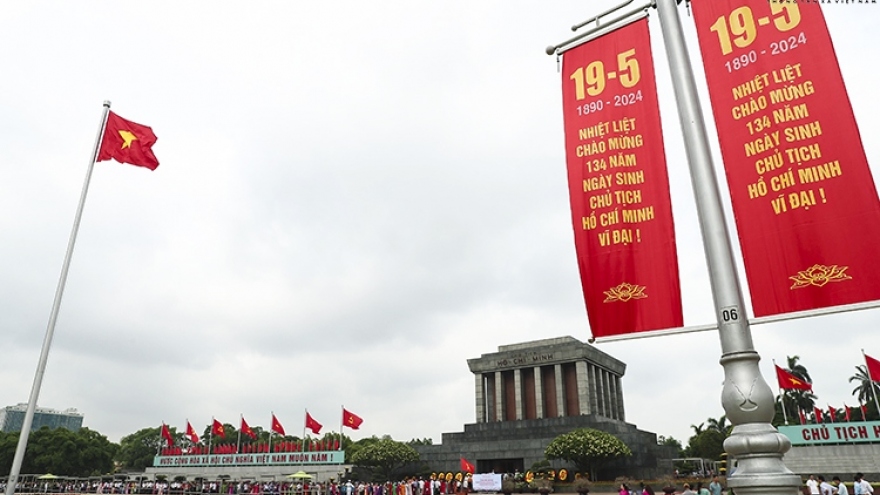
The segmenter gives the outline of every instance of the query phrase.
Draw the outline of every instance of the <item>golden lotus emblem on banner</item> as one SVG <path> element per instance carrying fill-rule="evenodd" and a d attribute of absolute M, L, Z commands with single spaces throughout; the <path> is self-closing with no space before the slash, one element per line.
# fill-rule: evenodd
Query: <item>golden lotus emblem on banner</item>
<path fill-rule="evenodd" d="M 606 296 L 605 303 L 612 302 L 626 302 L 635 299 L 641 299 L 649 297 L 644 292 L 647 287 L 626 283 L 624 282 L 617 286 L 612 288 L 607 291 L 603 291 Z"/>
<path fill-rule="evenodd" d="M 568 477 L 568 471 L 564 468 L 559 470 L 558 475 L 558 479 L 561 481 L 565 481 Z"/>
<path fill-rule="evenodd" d="M 533 481 L 534 477 L 534 473 L 531 471 L 527 471 L 525 474 L 525 478 L 524 478 L 527 483 L 531 483 Z"/>
<path fill-rule="evenodd" d="M 797 289 L 811 286 L 822 287 L 830 282 L 838 282 L 853 279 L 845 273 L 849 266 L 829 265 L 830 266 L 816 264 L 806 270 L 797 272 L 799 273 L 795 276 L 788 277 L 795 282 L 790 289 Z"/>

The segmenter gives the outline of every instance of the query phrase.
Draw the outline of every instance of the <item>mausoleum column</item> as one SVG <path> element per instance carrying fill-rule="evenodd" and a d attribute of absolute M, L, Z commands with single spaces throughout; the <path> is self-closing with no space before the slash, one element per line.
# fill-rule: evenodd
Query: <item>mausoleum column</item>
<path fill-rule="evenodd" d="M 596 375 L 596 366 L 592 364 L 587 364 L 587 368 L 589 380 L 588 388 L 590 409 L 593 414 L 598 414 L 599 410 L 598 404 L 597 391 L 598 383 Z"/>
<path fill-rule="evenodd" d="M 502 380 L 502 374 L 499 370 L 494 373 L 495 391 L 495 417 L 496 421 L 504 421 L 505 413 L 503 403 L 504 390 Z"/>
<path fill-rule="evenodd" d="M 540 419 L 544 418 L 544 407 L 542 377 L 541 368 L 537 366 L 533 368 L 535 393 L 536 418 Z"/>
<path fill-rule="evenodd" d="M 589 378 L 587 368 L 587 361 L 580 360 L 575 362 L 575 367 L 577 383 L 577 388 L 579 408 L 579 413 L 583 415 L 591 414 L 591 410 L 589 400 Z"/>
<path fill-rule="evenodd" d="M 523 411 L 522 378 L 521 369 L 518 368 L 514 370 L 514 379 L 515 411 L 515 416 L 516 420 L 522 420 L 524 416 Z"/>
<path fill-rule="evenodd" d="M 616 391 L 617 389 L 617 398 L 616 396 L 618 407 L 618 419 L 625 422 L 625 414 L 622 387 L 621 376 L 614 376 L 617 384 Z"/>
<path fill-rule="evenodd" d="M 555 383 L 557 404 L 557 417 L 563 417 L 566 415 L 565 389 L 564 385 L 562 368 L 561 364 L 554 364 Z"/>
<path fill-rule="evenodd" d="M 619 414 L 617 398 L 617 389 L 618 387 L 617 376 L 609 372 L 608 379 L 609 377 L 609 389 L 611 416 L 614 419 L 619 419 Z"/>
<path fill-rule="evenodd" d="M 611 394 L 611 375 L 609 371 L 602 369 L 603 381 L 603 395 L 605 407 L 605 417 L 613 417 Z"/>
<path fill-rule="evenodd" d="M 481 372 L 474 375 L 475 381 L 475 390 L 476 422 L 481 423 L 486 421 L 486 409 L 485 404 L 486 396 L 484 386 L 484 376 Z"/>

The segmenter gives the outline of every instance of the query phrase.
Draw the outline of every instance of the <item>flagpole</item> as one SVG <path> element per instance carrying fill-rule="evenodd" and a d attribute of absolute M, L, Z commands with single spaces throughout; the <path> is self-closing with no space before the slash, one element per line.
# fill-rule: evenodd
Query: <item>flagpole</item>
<path fill-rule="evenodd" d="M 241 434 L 241 427 L 243 423 L 243 413 L 240 413 L 240 425 L 238 433 L 237 443 L 236 450 L 236 454 L 238 454 L 240 450 Z"/>
<path fill-rule="evenodd" d="M 865 362 L 866 369 L 866 373 L 871 383 L 871 389 L 873 393 L 871 394 L 874 396 L 875 406 L 877 409 L 879 415 L 880 413 L 880 403 L 878 400 L 876 386 L 870 372 L 868 368 L 867 357 L 863 349 L 860 349 L 863 355 L 863 359 Z M 864 413 L 863 416 L 867 416 Z"/>
<path fill-rule="evenodd" d="M 339 448 L 335 450 L 341 450 L 342 448 L 342 435 L 344 423 L 344 414 L 345 410 L 344 405 L 341 405 L 341 411 L 339 441 Z"/>
<path fill-rule="evenodd" d="M 271 454 L 271 450 L 272 436 L 274 432 L 274 421 L 275 417 L 274 415 L 274 411 L 271 411 L 272 419 L 272 421 L 270 421 L 270 432 L 268 448 Z"/>
<path fill-rule="evenodd" d="M 210 425 L 209 434 L 209 438 L 208 453 L 207 451 L 208 457 L 208 466 L 211 466 L 212 444 L 213 434 L 215 418 L 216 417 L 212 416 L 211 427 Z"/>
<path fill-rule="evenodd" d="M 99 150 L 111 103 L 105 100 L 103 104 L 103 113 L 96 138 L 91 159 L 89 163 L 67 248 L 48 323 L 27 407 L 6 488 L 5 495 L 13 495 L 20 472 L 41 387 L 42 381 L 45 371 L 49 352 L 54 334 L 54 330 L 65 286 L 73 251 L 93 169 Z"/>
<path fill-rule="evenodd" d="M 162 440 L 165 440 L 163 433 L 165 426 L 164 419 L 162 422 L 162 426 L 160 429 L 160 441 L 158 445 L 157 443 L 157 455 L 159 455 L 161 451 Z"/>
<path fill-rule="evenodd" d="M 306 416 L 304 418 L 302 440 L 302 449 L 303 455 L 301 458 L 301 463 L 304 464 L 305 460 L 305 451 L 306 445 L 305 430 L 306 432 L 305 420 L 308 416 L 308 411 L 306 407 L 305 412 Z"/>

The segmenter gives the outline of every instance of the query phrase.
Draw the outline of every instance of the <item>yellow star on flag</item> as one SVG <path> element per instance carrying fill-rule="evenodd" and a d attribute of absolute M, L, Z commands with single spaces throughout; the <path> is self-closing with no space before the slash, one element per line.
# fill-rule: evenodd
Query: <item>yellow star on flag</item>
<path fill-rule="evenodd" d="M 119 130 L 118 132 L 124 141 L 124 142 L 121 148 L 124 149 L 130 147 L 132 141 L 136 140 L 138 138 L 134 134 L 129 131 L 125 130 Z"/>

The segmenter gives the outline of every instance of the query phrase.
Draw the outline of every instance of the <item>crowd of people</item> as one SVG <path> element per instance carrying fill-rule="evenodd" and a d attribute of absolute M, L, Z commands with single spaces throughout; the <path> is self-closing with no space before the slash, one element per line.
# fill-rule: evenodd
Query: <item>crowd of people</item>
<path fill-rule="evenodd" d="M 16 493 L 78 494 L 165 495 L 373 495 L 468 495 L 470 484 L 469 478 L 464 477 L 460 480 L 411 478 L 395 482 L 374 483 L 349 481 L 338 483 L 333 481 L 325 482 L 295 481 L 216 480 L 181 481 L 151 480 L 134 481 L 122 480 L 61 480 L 32 480 L 20 481 L 16 489 Z M 0 491 L 4 491 L 6 487 L 5 483 L 0 482 Z"/>
<path fill-rule="evenodd" d="M 701 482 L 697 482 L 692 489 L 690 483 L 684 483 L 682 487 L 681 495 L 722 495 L 724 488 L 718 476 L 714 475 L 711 482 L 706 486 Z M 650 484 L 640 483 L 638 490 L 631 489 L 627 484 L 623 483 L 619 485 L 618 495 L 655 495 L 655 490 Z M 660 489 L 667 494 L 672 493 L 668 490 L 675 490 L 675 487 L 661 487 Z"/>
<path fill-rule="evenodd" d="M 803 495 L 851 495 L 847 486 L 841 480 L 838 476 L 834 476 L 829 484 L 824 475 L 810 475 L 804 486 L 803 491 Z M 873 487 L 870 482 L 864 479 L 864 473 L 858 473 L 854 476 L 853 483 L 853 495 L 873 495 L 874 491 Z"/>

